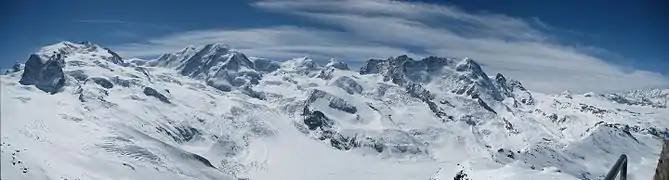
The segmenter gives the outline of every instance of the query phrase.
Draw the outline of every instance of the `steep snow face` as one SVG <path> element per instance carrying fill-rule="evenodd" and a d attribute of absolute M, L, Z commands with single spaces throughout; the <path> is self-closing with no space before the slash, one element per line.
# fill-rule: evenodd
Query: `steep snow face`
<path fill-rule="evenodd" d="M 256 70 L 266 73 L 272 72 L 280 68 L 280 67 L 279 63 L 276 62 L 268 59 L 255 57 L 251 57 L 253 58 L 249 58 L 253 63 Z"/>
<path fill-rule="evenodd" d="M 281 68 L 280 69 L 280 73 L 286 73 L 300 75 L 312 76 L 316 73 L 315 72 L 320 70 L 324 68 L 323 67 L 319 65 L 313 60 L 308 57 L 299 57 L 301 58 L 296 58 L 285 61 L 280 64 Z"/>
<path fill-rule="evenodd" d="M 45 60 L 55 56 L 59 54 L 67 58 L 77 58 L 83 60 L 102 59 L 110 62 L 119 65 L 124 63 L 121 57 L 117 54 L 109 49 L 100 46 L 87 41 L 79 43 L 73 43 L 68 41 L 64 41 L 59 43 L 43 47 L 36 53 L 41 59 Z"/>
<path fill-rule="evenodd" d="M 223 91 L 230 91 L 241 86 L 248 86 L 253 84 L 257 84 L 262 74 L 256 70 L 256 65 L 242 53 L 232 50 L 225 46 L 220 44 L 209 44 L 200 48 L 188 47 L 181 51 L 173 54 L 165 54 L 149 64 L 160 67 L 173 68 L 179 71 L 181 75 L 203 80 L 209 85 Z M 272 68 L 266 64 L 258 66 L 264 70 L 268 70 Z"/>
<path fill-rule="evenodd" d="M 532 105 L 534 101 L 533 95 L 517 81 L 508 79 L 500 74 L 490 78 L 475 61 L 467 58 L 460 60 L 451 58 L 429 57 L 416 61 L 405 55 L 385 60 L 379 60 L 371 59 L 364 64 L 360 71 L 360 75 L 375 74 L 380 75 L 384 81 L 388 81 L 405 88 L 406 92 L 412 97 L 420 99 L 434 114 L 443 121 L 453 121 L 463 111 L 482 110 L 481 113 L 470 113 L 474 118 L 468 122 L 473 123 L 479 123 L 484 119 L 501 118 L 504 113 L 508 112 L 513 108 Z M 465 104 L 455 104 L 461 102 Z"/>
<path fill-rule="evenodd" d="M 431 63 L 446 64 L 440 71 L 423 68 L 419 65 L 412 65 L 413 71 L 406 72 L 398 71 L 401 60 L 408 58 L 402 56 L 389 60 L 370 60 L 359 73 L 334 69 L 322 69 L 317 76 L 286 74 L 277 74 L 265 77 L 256 88 L 259 92 L 270 92 L 279 94 L 278 102 L 286 112 L 294 117 L 294 126 L 303 133 L 336 149 L 353 153 L 395 160 L 440 162 L 432 177 L 436 179 L 450 179 L 466 173 L 472 178 L 489 179 L 496 177 L 521 180 L 528 173 L 538 177 L 590 179 L 601 178 L 620 153 L 632 154 L 644 160 L 633 163 L 641 173 L 637 177 L 651 177 L 653 166 L 650 159 L 657 158 L 661 140 L 666 138 L 667 128 L 666 117 L 655 116 L 668 112 L 642 107 L 635 108 L 616 104 L 603 99 L 595 99 L 582 96 L 552 96 L 531 93 L 515 80 L 509 80 L 501 74 L 488 78 L 474 61 L 467 60 L 449 62 L 444 57 L 440 62 L 435 58 Z M 460 93 L 444 87 L 455 86 L 459 88 L 462 84 L 490 88 L 489 91 L 473 91 L 493 94 L 484 101 L 473 93 Z M 594 145 L 617 141 L 630 149 L 615 149 L 619 145 L 593 148 L 579 148 L 585 144 Z M 466 77 L 465 83 L 457 81 L 438 80 L 449 73 L 458 74 L 458 77 Z M 406 73 L 414 73 L 413 78 L 407 78 Z M 635 149 L 649 149 L 638 154 Z M 445 85 L 440 85 L 433 82 L 452 83 Z M 501 98 L 494 98 L 494 93 L 498 93 Z M 620 127 L 614 124 L 628 125 Z"/>
<path fill-rule="evenodd" d="M 43 47 L 36 53 L 31 55 L 25 63 L 20 83 L 24 85 L 34 85 L 39 89 L 45 92 L 52 93 L 57 93 L 66 85 L 71 84 L 75 81 L 87 80 L 88 77 L 109 78 L 113 73 L 100 72 L 96 71 L 99 67 L 114 71 L 113 67 L 118 67 L 127 66 L 128 64 L 123 62 L 122 58 L 112 51 L 89 42 L 75 43 L 65 41 L 56 44 Z M 21 70 L 16 70 L 13 72 L 18 72 Z"/>
<path fill-rule="evenodd" d="M 257 107 L 252 100 L 245 100 L 243 95 L 239 94 L 240 99 L 228 96 L 200 82 L 179 76 L 172 70 L 157 68 L 135 67 L 131 65 L 117 64 L 102 58 L 99 51 L 64 50 L 59 53 L 65 82 L 61 90 L 53 94 L 47 94 L 31 85 L 22 85 L 17 82 L 28 73 L 28 69 L 2 76 L 2 158 L 2 179 L 154 179 L 234 179 L 232 173 L 223 172 L 223 167 L 236 165 L 223 161 L 242 151 L 248 142 L 243 138 L 271 136 L 273 131 L 270 127 L 231 113 L 237 109 L 252 110 Z M 234 126 L 233 118 L 252 124 L 243 127 Z M 224 149 L 235 147 L 239 152 Z"/>
<path fill-rule="evenodd" d="M 669 100 L 669 89 L 642 89 L 640 90 L 633 90 L 626 92 L 620 93 L 602 94 L 602 96 L 612 101 L 622 104 L 630 105 L 635 106 L 648 106 L 658 108 L 667 108 Z"/>
<path fill-rule="evenodd" d="M 490 78 L 474 60 L 430 57 L 417 61 L 405 56 L 383 60 L 368 60 L 359 73 L 348 70 L 334 60 L 322 67 L 309 58 L 297 58 L 280 63 L 261 58 L 247 58 L 242 54 L 216 44 L 188 49 L 150 61 L 135 59 L 126 63 L 108 58 L 114 56 L 102 48 L 93 48 L 101 51 L 84 50 L 94 44 L 60 44 L 44 48 L 60 50 L 36 53 L 35 59 L 1 77 L 2 145 L 0 149 L 2 179 L 251 179 L 441 179 L 601 179 L 621 153 L 629 156 L 630 178 L 650 180 L 658 156 L 661 141 L 669 139 L 669 111 L 658 106 L 620 102 L 664 102 L 667 90 L 653 90 L 635 95 L 619 95 L 627 101 L 619 101 L 592 93 L 584 95 L 573 94 L 551 95 L 530 92 L 519 82 L 498 74 Z M 58 87 L 58 91 L 45 90 L 43 86 Z M 251 76 L 244 72 L 254 72 L 260 76 Z"/>
<path fill-rule="evenodd" d="M 383 80 L 392 82 L 399 85 L 404 85 L 414 83 L 422 84 L 432 91 L 450 91 L 456 94 L 466 95 L 475 98 L 482 98 L 485 102 L 494 101 L 500 101 L 507 97 L 514 97 L 515 93 L 510 92 L 516 88 L 516 92 L 525 91 L 524 96 L 530 95 L 517 81 L 507 83 L 506 78 L 499 74 L 496 82 L 492 80 L 481 68 L 475 61 L 467 58 L 458 61 L 452 58 L 429 57 L 419 60 L 414 60 L 405 55 L 385 60 L 372 59 L 368 61 L 361 67 L 360 74 L 379 74 L 383 76 Z"/>
<path fill-rule="evenodd" d="M 349 68 L 347 64 L 345 62 L 337 60 L 337 59 L 332 58 L 324 67 L 327 68 L 333 68 L 341 70 L 349 70 Z"/>

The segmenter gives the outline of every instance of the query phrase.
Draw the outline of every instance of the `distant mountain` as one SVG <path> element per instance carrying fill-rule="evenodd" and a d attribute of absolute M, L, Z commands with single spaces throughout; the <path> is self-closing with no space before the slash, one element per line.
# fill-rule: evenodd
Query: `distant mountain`
<path fill-rule="evenodd" d="M 351 70 L 345 62 L 332 59 L 324 66 L 306 56 L 280 61 L 248 56 L 221 44 L 191 47 L 150 60 L 124 59 L 111 50 L 88 42 L 61 42 L 41 49 L 0 76 L 2 139 L 0 149 L 1 179 L 253 179 L 492 179 L 601 179 L 620 154 L 628 154 L 629 179 L 651 179 L 663 140 L 669 140 L 668 89 L 649 89 L 607 94 L 596 93 L 548 95 L 526 89 L 521 82 L 497 73 L 490 77 L 475 60 L 432 56 L 417 61 L 405 55 L 383 59 L 368 59 L 359 70 Z"/>

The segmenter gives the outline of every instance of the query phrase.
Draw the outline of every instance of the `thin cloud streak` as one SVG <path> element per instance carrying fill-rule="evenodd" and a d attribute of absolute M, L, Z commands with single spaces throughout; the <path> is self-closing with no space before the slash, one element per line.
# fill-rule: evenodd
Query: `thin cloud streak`
<path fill-rule="evenodd" d="M 168 30 L 177 30 L 179 29 L 173 27 L 157 24 L 146 23 L 127 21 L 118 20 L 100 19 L 86 19 L 82 20 L 75 20 L 71 22 L 80 23 L 101 24 L 108 24 L 123 25 L 131 27 L 142 27 L 155 29 Z"/>
<path fill-rule="evenodd" d="M 470 57 L 486 65 L 485 70 L 490 74 L 501 72 L 512 78 L 519 79 L 529 88 L 536 91 L 554 93 L 568 89 L 575 92 L 624 90 L 634 88 L 657 86 L 666 86 L 669 82 L 666 77 L 658 73 L 631 69 L 624 69 L 600 59 L 591 52 L 597 47 L 572 46 L 556 43 L 555 38 L 544 30 L 552 27 L 535 18 L 526 20 L 498 14 L 477 14 L 469 13 L 454 7 L 420 3 L 381 0 L 319 1 L 298 0 L 294 1 L 279 0 L 253 2 L 251 6 L 279 13 L 289 13 L 332 28 L 318 28 L 295 26 L 284 26 L 248 29 L 219 29 L 183 32 L 152 39 L 144 43 L 124 44 L 112 47 L 126 56 L 154 56 L 162 53 L 178 51 L 187 45 L 201 45 L 211 43 L 225 43 L 251 56 L 267 57 L 281 60 L 306 55 L 315 58 L 336 58 L 349 61 L 364 61 L 372 57 L 383 58 L 405 54 L 418 58 L 433 55 L 455 57 Z M 604 50 L 597 51 L 615 54 Z"/>

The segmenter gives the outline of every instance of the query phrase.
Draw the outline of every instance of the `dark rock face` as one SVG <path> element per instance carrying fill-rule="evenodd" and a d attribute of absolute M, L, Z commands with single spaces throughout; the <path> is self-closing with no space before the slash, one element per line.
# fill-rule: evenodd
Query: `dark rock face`
<path fill-rule="evenodd" d="M 433 56 L 425 58 L 421 60 L 414 60 L 405 55 L 394 58 L 390 58 L 386 60 L 372 59 L 368 60 L 360 69 L 360 74 L 379 74 L 383 75 L 385 81 L 391 81 L 396 84 L 401 85 L 407 80 L 418 82 L 430 81 L 429 76 L 425 76 L 422 72 L 435 72 L 440 70 L 445 66 L 453 66 L 454 62 L 453 59 L 436 57 Z"/>
<path fill-rule="evenodd" d="M 464 94 L 474 96 L 488 95 L 494 100 L 500 101 L 503 100 L 502 94 L 502 90 L 498 87 L 496 87 L 494 83 L 481 68 L 479 64 L 474 61 L 470 59 L 466 59 L 461 62 L 455 66 L 455 70 L 461 73 L 458 78 L 459 78 L 461 84 L 460 88 L 455 90 L 456 94 Z"/>
<path fill-rule="evenodd" d="M 610 112 L 610 111 L 593 106 L 581 103 L 579 103 L 580 107 L 579 111 L 580 110 L 582 112 L 590 112 L 595 115 L 602 114 Z"/>
<path fill-rule="evenodd" d="M 112 82 L 111 82 L 105 78 L 99 77 L 90 77 L 92 78 L 88 78 L 97 84 L 103 87 L 104 88 L 109 89 L 113 87 L 113 86 Z"/>
<path fill-rule="evenodd" d="M 171 103 L 166 96 L 165 96 L 154 89 L 150 87 L 145 87 L 143 91 L 144 94 L 148 96 L 152 96 L 159 99 L 161 101 L 165 103 L 171 104 L 169 103 Z"/>
<path fill-rule="evenodd" d="M 329 101 L 329 102 L 328 106 L 332 108 L 346 112 L 351 114 L 355 114 L 357 112 L 357 108 L 353 105 L 352 105 L 343 99 L 334 96 L 324 91 L 316 89 L 315 89 L 310 92 L 310 96 L 306 99 L 307 103 L 312 103 L 316 101 L 318 99 L 325 99 Z"/>
<path fill-rule="evenodd" d="M 339 78 L 334 81 L 334 85 L 335 85 L 346 91 L 347 93 L 352 94 L 358 94 L 362 93 L 363 89 L 364 88 L 353 79 L 349 77 L 345 76 Z"/>
<path fill-rule="evenodd" d="M 326 69 L 321 69 L 323 70 L 319 71 L 319 74 L 315 76 L 317 77 L 315 78 L 325 79 L 323 80 L 328 80 L 332 79 L 333 73 L 336 70 L 333 68 L 328 68 Z"/>
<path fill-rule="evenodd" d="M 199 130 L 187 125 L 185 125 L 175 124 L 170 122 L 171 127 L 167 125 L 159 126 L 155 127 L 157 131 L 166 135 L 172 138 L 175 142 L 180 143 L 188 142 L 199 136 L 203 135 L 202 134 Z"/>
<path fill-rule="evenodd" d="M 467 178 L 467 176 L 466 172 L 463 171 L 465 170 L 463 170 L 459 171 L 454 177 L 454 180 L 469 180 L 471 179 Z"/>
<path fill-rule="evenodd" d="M 629 133 L 632 132 L 644 134 L 648 134 L 664 140 L 669 141 L 669 128 L 651 127 L 630 126 L 630 125 L 615 123 L 608 123 L 601 121 L 594 126 L 601 126 L 613 128 L 621 130 L 623 132 L 634 139 L 636 139 Z"/>
<path fill-rule="evenodd" d="M 339 98 L 334 98 L 336 99 L 331 99 L 331 100 L 328 105 L 329 107 L 343 111 L 351 114 L 355 114 L 357 112 L 357 108 L 354 106 L 349 104 L 345 101 L 344 100 Z"/>
<path fill-rule="evenodd" d="M 334 123 L 334 122 L 325 116 L 322 112 L 318 111 L 315 111 L 311 112 L 307 112 L 310 114 L 306 114 L 306 118 L 302 121 L 309 129 L 310 130 L 315 130 L 319 128 L 322 129 L 327 129 L 331 128 Z M 308 111 L 308 108 L 307 110 L 304 111 Z"/>
<path fill-rule="evenodd" d="M 262 100 L 266 100 L 267 98 L 266 94 L 263 92 L 253 90 L 250 86 L 243 86 L 238 90 L 243 93 L 251 97 Z"/>
<path fill-rule="evenodd" d="M 482 100 L 477 98 L 477 100 L 478 104 L 482 106 L 485 109 L 492 113 L 497 114 L 497 112 L 492 109 L 489 105 Z"/>
<path fill-rule="evenodd" d="M 497 74 L 494 79 L 489 78 L 478 63 L 470 59 L 465 59 L 459 62 L 455 62 L 453 58 L 429 57 L 419 60 L 414 60 L 405 55 L 384 60 L 376 59 L 369 60 L 360 68 L 360 74 L 377 74 L 382 75 L 384 81 L 390 81 L 395 84 L 406 87 L 411 95 L 422 100 L 429 105 L 433 112 L 442 117 L 443 115 L 432 100 L 421 96 L 424 93 L 414 91 L 416 84 L 428 83 L 439 78 L 444 78 L 440 75 L 445 75 L 454 84 L 449 84 L 452 93 L 456 94 L 469 96 L 475 99 L 479 99 L 483 101 L 482 106 L 492 112 L 488 105 L 494 101 L 501 101 L 508 97 L 515 99 L 514 107 L 522 104 L 531 105 L 535 103 L 530 92 L 525 89 L 518 81 L 506 79 L 502 74 Z M 450 74 L 445 68 L 456 72 Z"/>
<path fill-rule="evenodd" d="M 252 61 L 255 69 L 264 72 L 272 72 L 280 68 L 279 64 L 270 60 L 264 59 L 255 59 Z"/>
<path fill-rule="evenodd" d="M 408 83 L 405 88 L 405 89 L 410 96 L 419 99 L 428 105 L 428 106 L 433 113 L 438 117 L 443 119 L 444 118 L 448 118 L 449 120 L 453 120 L 453 116 L 448 116 L 437 104 L 432 101 L 434 99 L 434 95 L 432 94 L 427 90 L 423 88 L 421 84 L 415 83 Z"/>
<path fill-rule="evenodd" d="M 125 64 L 122 58 L 116 53 L 107 48 L 104 48 L 108 53 L 112 55 L 112 57 L 107 59 L 105 59 L 115 64 L 122 65 L 126 66 L 125 65 Z"/>
<path fill-rule="evenodd" d="M 332 68 L 342 70 L 349 70 L 349 69 L 348 65 L 344 62 L 332 59 L 325 67 L 328 68 Z"/>
<path fill-rule="evenodd" d="M 624 104 L 632 106 L 636 105 L 641 106 L 648 106 L 656 108 L 667 108 L 667 99 L 669 99 L 669 91 L 661 89 L 644 89 L 640 90 L 635 90 L 623 93 L 616 93 L 600 95 L 612 101 L 620 104 Z"/>
<path fill-rule="evenodd" d="M 73 70 L 75 71 L 70 71 L 66 72 L 67 75 L 71 77 L 72 77 L 78 81 L 86 81 L 84 80 L 88 79 L 88 75 L 85 74 L 84 71 L 80 70 Z"/>
<path fill-rule="evenodd" d="M 119 85 L 123 87 L 130 87 L 131 85 L 138 86 L 141 84 L 141 81 L 140 81 L 136 79 L 132 79 L 126 80 L 128 79 L 123 79 L 117 76 L 113 77 L 112 76 L 111 80 L 114 84 Z"/>
<path fill-rule="evenodd" d="M 654 180 L 669 180 L 669 141 L 664 141 L 664 145 L 661 153 L 655 173 Z"/>
<path fill-rule="evenodd" d="M 383 81 L 390 81 L 396 84 L 401 85 L 405 84 L 407 80 L 405 76 L 404 70 L 405 70 L 404 66 L 407 61 L 414 61 L 406 55 L 402 55 L 395 58 L 390 58 L 386 60 L 370 59 L 362 66 L 360 70 L 360 74 L 364 75 L 365 74 L 378 74 L 383 75 Z"/>
<path fill-rule="evenodd" d="M 424 147 L 424 143 L 414 137 L 410 134 L 406 132 L 398 130 L 385 130 L 380 134 L 376 136 L 372 136 L 356 134 L 345 134 L 339 131 L 335 120 L 329 118 L 320 111 L 312 110 L 305 106 L 302 113 L 304 118 L 302 122 L 304 126 L 300 125 L 299 130 L 301 126 L 304 133 L 314 132 L 319 135 L 316 139 L 328 143 L 334 148 L 345 151 L 357 148 L 371 148 L 380 153 L 386 151 L 390 151 L 394 153 L 399 153 L 418 154 L 425 153 Z"/>
<path fill-rule="evenodd" d="M 199 51 L 192 56 L 184 57 L 178 57 L 177 59 L 181 58 L 183 63 L 177 67 L 181 75 L 187 76 L 198 79 L 206 80 L 207 84 L 222 91 L 230 91 L 234 88 L 249 84 L 257 84 L 261 78 L 261 74 L 257 72 L 247 71 L 242 70 L 246 68 L 251 69 L 255 69 L 256 65 L 243 54 L 238 52 L 231 51 L 225 47 L 217 44 L 210 44 L 205 46 Z M 257 65 L 261 70 L 258 71 L 272 71 L 277 69 L 278 65 L 271 62 L 266 62 L 259 59 Z"/>
<path fill-rule="evenodd" d="M 64 58 L 61 54 L 57 54 L 47 60 L 42 59 L 39 55 L 33 54 L 28 60 L 25 65 L 24 71 L 20 80 L 19 83 L 25 85 L 35 85 L 39 89 L 45 92 L 53 94 L 58 93 L 65 83 L 65 79 L 64 74 L 62 69 L 65 65 Z"/>
<path fill-rule="evenodd" d="M 191 153 L 185 153 L 184 156 L 186 157 L 190 156 L 191 158 L 200 162 L 206 166 L 211 168 L 215 168 L 208 159 L 205 158 L 199 155 Z"/>
<path fill-rule="evenodd" d="M 330 145 L 335 148 L 341 150 L 351 150 L 349 149 L 360 147 L 361 145 L 360 141 L 357 141 L 355 137 L 346 136 L 341 134 L 333 129 L 335 122 L 327 117 L 320 111 L 310 111 L 306 106 L 303 111 L 303 115 L 306 117 L 303 120 L 304 125 L 306 125 L 309 131 L 321 132 L 318 139 L 322 141 L 329 141 Z"/>

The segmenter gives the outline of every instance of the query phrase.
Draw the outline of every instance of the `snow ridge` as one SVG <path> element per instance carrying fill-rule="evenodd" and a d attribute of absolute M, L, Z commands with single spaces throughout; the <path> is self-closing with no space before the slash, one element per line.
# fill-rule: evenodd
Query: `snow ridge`
<path fill-rule="evenodd" d="M 89 42 L 61 42 L 41 49 L 0 77 L 3 97 L 1 102 L 2 142 L 0 154 L 3 179 L 275 179 L 442 179 L 601 179 L 620 153 L 629 155 L 630 179 L 649 179 L 652 175 L 662 141 L 669 139 L 669 114 L 666 110 L 667 89 L 651 89 L 609 94 L 575 94 L 549 95 L 528 91 L 520 82 L 498 73 L 490 77 L 475 60 L 440 57 L 431 57 L 415 60 L 405 55 L 383 59 L 370 59 L 357 71 L 350 70 L 344 62 L 332 58 L 324 67 L 307 57 L 296 58 L 281 62 L 246 55 L 221 44 L 185 48 L 178 52 L 166 54 L 154 60 L 124 59 L 112 51 Z"/>

